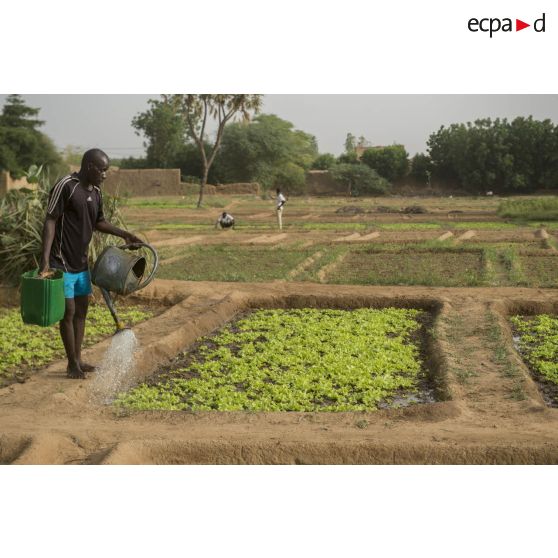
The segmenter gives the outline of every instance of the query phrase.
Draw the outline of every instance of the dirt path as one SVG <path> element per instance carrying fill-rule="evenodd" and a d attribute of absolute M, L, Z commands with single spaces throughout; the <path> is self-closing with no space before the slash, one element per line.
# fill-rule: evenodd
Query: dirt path
<path fill-rule="evenodd" d="M 444 233 L 437 238 L 438 241 L 442 241 L 447 240 L 453 237 L 453 232 L 449 231 L 448 231 Z"/>
<path fill-rule="evenodd" d="M 339 255 L 335 260 L 328 264 L 324 266 L 318 271 L 317 275 L 320 283 L 326 283 L 328 274 L 330 273 L 340 265 L 347 254 L 345 253 Z"/>
<path fill-rule="evenodd" d="M 456 240 L 459 241 L 469 240 L 477 235 L 477 232 L 473 230 L 468 230 L 459 236 Z"/>
<path fill-rule="evenodd" d="M 225 321 L 250 307 L 304 306 L 347 307 L 395 305 L 428 308 L 436 314 L 430 351 L 431 365 L 447 395 L 447 401 L 368 413 L 279 413 L 169 412 L 117 413 L 111 408 L 90 402 L 89 380 L 67 380 L 64 375 L 64 362 L 56 362 L 24 382 L 0 390 L 0 463 L 558 463 L 558 409 L 546 408 L 524 365 L 513 351 L 506 315 L 510 313 L 530 310 L 558 312 L 556 290 L 508 288 L 357 287 L 298 283 L 242 284 L 185 282 L 157 280 L 143 291 L 142 298 L 156 298 L 174 304 L 166 312 L 134 328 L 141 345 L 135 372 L 138 379 Z M 109 344 L 109 339 L 87 350 L 84 357 L 97 363 Z"/>
<path fill-rule="evenodd" d="M 283 241 L 289 236 L 285 233 L 280 233 L 278 234 L 260 235 L 256 237 L 244 241 L 245 244 L 257 244 L 261 245 L 276 244 Z"/>
<path fill-rule="evenodd" d="M 287 277 L 291 280 L 296 278 L 298 275 L 306 270 L 310 267 L 318 260 L 323 256 L 322 252 L 318 251 L 312 255 L 307 258 L 302 262 L 297 267 L 290 271 Z"/>
<path fill-rule="evenodd" d="M 169 239 L 164 240 L 160 240 L 152 243 L 153 246 L 157 248 L 166 247 L 172 247 L 193 244 L 203 241 L 204 237 L 205 236 L 197 235 L 195 236 L 181 237 L 177 237 Z"/>

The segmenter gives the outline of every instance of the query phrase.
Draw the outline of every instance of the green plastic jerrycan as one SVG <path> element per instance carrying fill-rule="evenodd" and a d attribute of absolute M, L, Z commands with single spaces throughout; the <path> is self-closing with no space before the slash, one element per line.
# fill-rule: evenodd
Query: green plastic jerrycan
<path fill-rule="evenodd" d="M 24 273 L 21 277 L 21 303 L 20 307 L 22 319 L 25 324 L 39 325 L 44 327 L 49 326 L 59 321 L 63 318 L 65 311 L 65 306 L 63 272 L 60 270 L 56 270 L 53 276 L 48 278 L 38 278 L 38 269 Z"/>

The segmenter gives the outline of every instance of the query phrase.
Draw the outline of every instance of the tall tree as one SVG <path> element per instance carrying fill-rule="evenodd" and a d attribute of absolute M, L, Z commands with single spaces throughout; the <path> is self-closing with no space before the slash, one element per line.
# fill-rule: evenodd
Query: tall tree
<path fill-rule="evenodd" d="M 382 177 L 374 170 L 363 164 L 358 163 L 354 164 L 341 163 L 334 166 L 330 172 L 335 181 L 346 187 L 347 191 L 347 196 L 358 196 L 364 194 L 374 195 L 386 193 L 391 185 L 387 180 Z"/>
<path fill-rule="evenodd" d="M 334 155 L 330 153 L 324 153 L 317 156 L 315 160 L 312 163 L 311 168 L 318 170 L 328 170 L 336 164 L 336 159 Z"/>
<path fill-rule="evenodd" d="M 421 153 L 417 153 L 411 160 L 410 164 L 411 166 L 410 171 L 410 175 L 418 181 L 429 186 L 430 188 L 430 181 L 432 173 L 432 162 L 429 156 L 425 154 Z"/>
<path fill-rule="evenodd" d="M 217 161 L 225 181 L 257 181 L 266 188 L 277 187 L 286 187 L 290 193 L 303 189 L 305 182 L 305 172 L 316 158 L 318 151 L 315 137 L 302 131 L 294 129 L 293 124 L 272 114 L 260 114 L 249 123 L 234 123 L 226 127 Z"/>
<path fill-rule="evenodd" d="M 204 94 L 181 94 L 179 95 L 163 95 L 163 102 L 173 109 L 175 114 L 180 116 L 185 126 L 186 133 L 191 137 L 198 147 L 202 158 L 203 172 L 200 184 L 199 197 L 197 206 L 201 207 L 208 174 L 218 152 L 226 124 L 240 115 L 245 122 L 250 119 L 251 115 L 259 112 L 262 104 L 262 95 Z M 217 129 L 213 145 L 208 149 L 206 138 L 207 127 L 210 120 L 215 120 L 217 124 Z"/>
<path fill-rule="evenodd" d="M 456 180 L 466 189 L 479 192 L 488 190 L 525 192 L 539 188 L 553 187 L 558 179 L 558 127 L 549 120 L 539 121 L 529 118 L 518 117 L 510 123 L 505 119 L 478 119 L 474 123 L 452 124 L 448 128 L 442 127 L 435 133 L 431 135 L 427 143 L 434 173 L 437 178 Z"/>
<path fill-rule="evenodd" d="M 11 127 L 13 128 L 20 127 L 34 130 L 44 124 L 44 122 L 35 118 L 40 111 L 40 109 L 27 106 L 21 96 L 16 94 L 12 94 L 7 97 L 0 120 L 3 126 Z"/>
<path fill-rule="evenodd" d="M 409 169 L 408 154 L 403 145 L 395 144 L 391 146 L 373 148 L 369 148 L 364 151 L 361 157 L 362 162 L 378 172 L 378 174 L 391 182 L 406 175 Z"/>
<path fill-rule="evenodd" d="M 136 135 L 143 135 L 147 140 L 144 144 L 147 154 L 145 163 L 146 167 L 169 168 L 176 166 L 176 157 L 185 145 L 185 130 L 183 121 L 168 104 L 160 100 L 150 99 L 148 102 L 150 106 L 148 110 L 137 115 L 132 121 L 132 125 L 136 130 Z"/>
<path fill-rule="evenodd" d="M 347 133 L 346 138 L 344 143 L 345 151 L 346 154 L 350 154 L 355 152 L 356 148 L 356 138 L 351 132 Z"/>
<path fill-rule="evenodd" d="M 8 95 L 0 117 L 0 169 L 9 171 L 13 177 L 19 178 L 24 175 L 26 170 L 33 164 L 51 165 L 60 165 L 61 159 L 52 141 L 38 129 L 44 122 L 36 118 L 40 109 L 27 106 L 20 95 Z"/>

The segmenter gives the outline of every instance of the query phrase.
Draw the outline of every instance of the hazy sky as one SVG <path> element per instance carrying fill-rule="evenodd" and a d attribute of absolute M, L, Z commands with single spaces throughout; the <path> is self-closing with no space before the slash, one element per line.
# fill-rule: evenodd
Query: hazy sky
<path fill-rule="evenodd" d="M 426 139 L 441 126 L 457 122 L 465 122 L 484 117 L 501 117 L 532 116 L 538 119 L 549 118 L 558 125 L 558 95 L 309 95 L 265 95 L 263 112 L 275 114 L 293 123 L 296 128 L 316 136 L 320 152 L 330 152 L 337 155 L 342 152 L 346 135 L 349 131 L 357 137 L 363 136 L 374 145 L 404 144 L 411 156 L 426 149 Z M 105 94 L 101 95 L 22 95 L 30 105 L 41 109 L 40 118 L 46 122 L 42 130 L 51 137 L 60 149 L 70 144 L 84 148 L 100 147 L 113 157 L 144 154 L 143 139 L 136 135 L 131 125 L 132 117 L 147 108 L 147 100 L 158 95 L 129 95 Z M 1 94 L 0 105 L 4 104 L 6 94 Z"/>

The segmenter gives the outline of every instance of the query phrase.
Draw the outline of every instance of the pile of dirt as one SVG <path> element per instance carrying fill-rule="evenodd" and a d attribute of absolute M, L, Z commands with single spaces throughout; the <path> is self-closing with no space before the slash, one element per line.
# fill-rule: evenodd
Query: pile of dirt
<path fill-rule="evenodd" d="M 366 212 L 361 207 L 349 205 L 350 206 L 343 206 L 339 208 L 335 211 L 336 214 L 355 215 L 359 214 L 363 214 Z"/>
<path fill-rule="evenodd" d="M 380 213 L 400 213 L 400 209 L 392 207 L 386 206 L 384 206 L 380 205 L 382 206 L 378 206 L 375 208 L 375 212 Z"/>
<path fill-rule="evenodd" d="M 406 207 L 402 210 L 402 213 L 407 214 L 424 214 L 428 213 L 428 211 L 425 207 L 418 205 L 414 205 Z"/>

